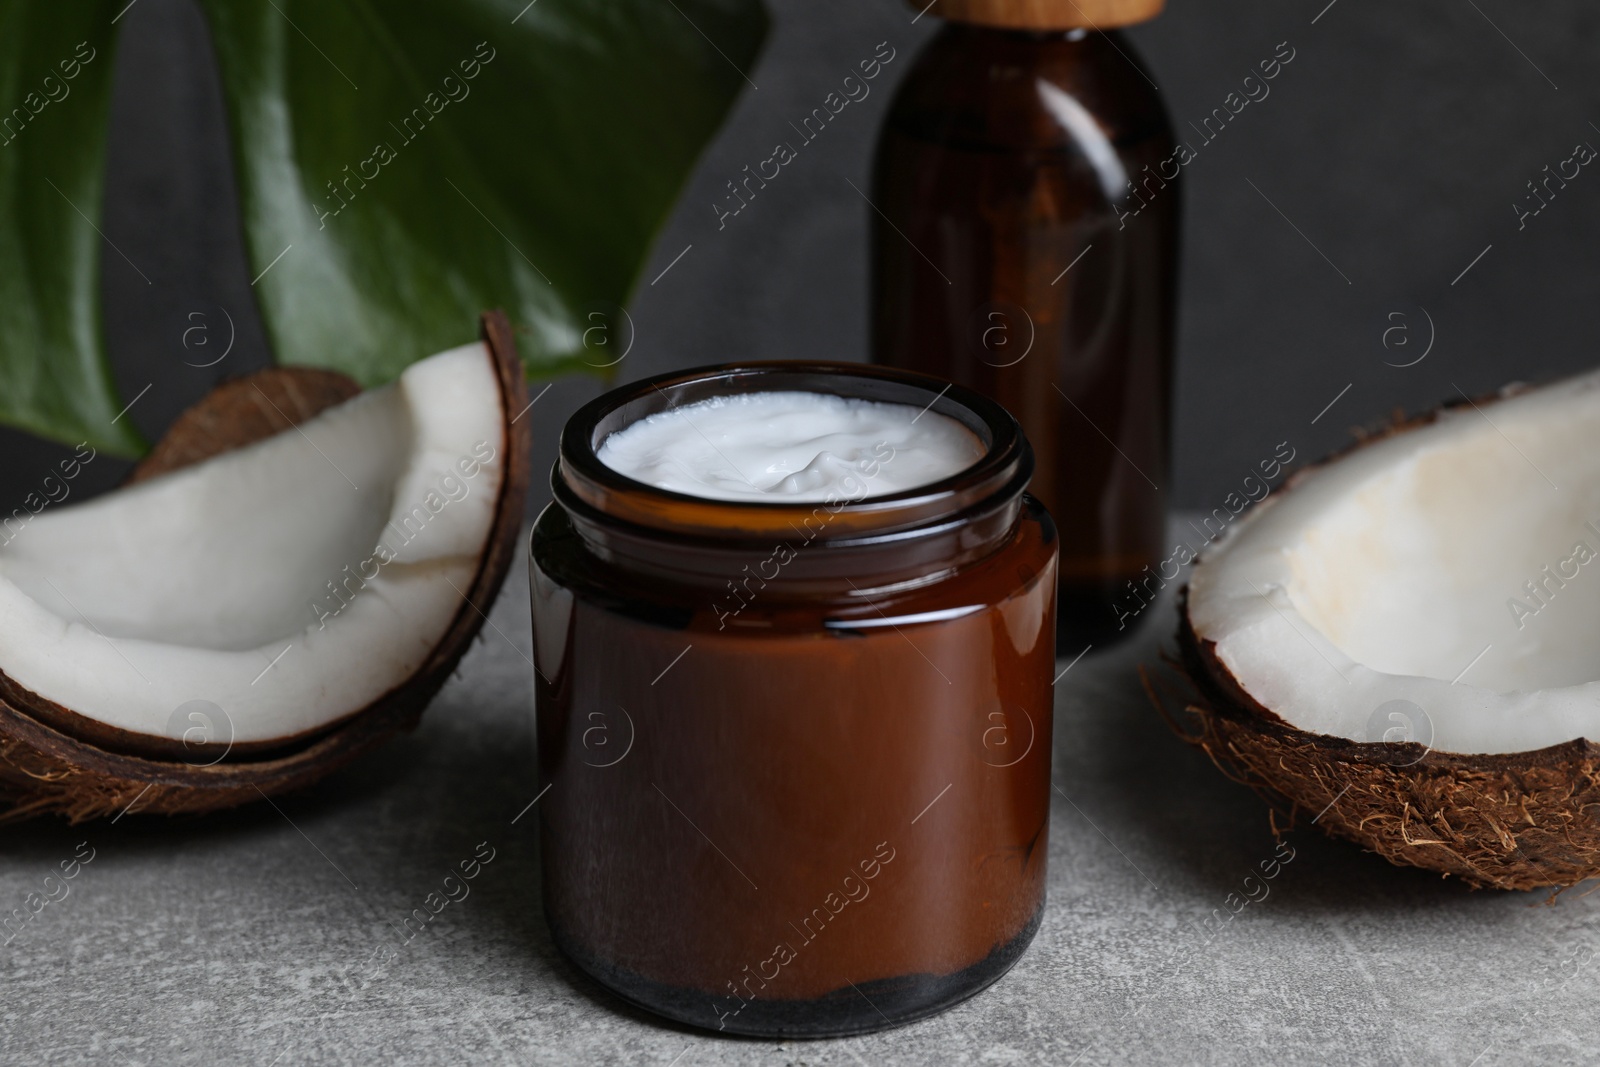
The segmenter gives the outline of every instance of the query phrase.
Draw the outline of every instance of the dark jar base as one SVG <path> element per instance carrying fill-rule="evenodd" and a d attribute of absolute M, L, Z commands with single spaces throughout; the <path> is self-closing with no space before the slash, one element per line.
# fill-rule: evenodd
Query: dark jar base
<path fill-rule="evenodd" d="M 572 963 L 620 997 L 638 1007 L 671 1020 L 713 1033 L 762 1038 L 832 1038 L 854 1036 L 890 1029 L 941 1013 L 981 992 L 1000 979 L 1019 960 L 1038 931 L 1043 914 L 1043 903 L 1018 935 L 972 965 L 950 975 L 915 974 L 871 981 L 806 1000 L 750 1000 L 741 1009 L 720 1017 L 712 1004 L 725 998 L 715 994 L 663 985 L 595 958 L 569 942 L 554 921 L 549 924 L 555 944 Z"/>

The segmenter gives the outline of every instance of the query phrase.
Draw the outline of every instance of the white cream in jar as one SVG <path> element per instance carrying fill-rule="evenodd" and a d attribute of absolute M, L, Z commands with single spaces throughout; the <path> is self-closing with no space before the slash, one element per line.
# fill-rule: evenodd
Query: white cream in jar
<path fill-rule="evenodd" d="M 725 500 L 799 502 L 880 497 L 930 484 L 961 472 L 983 457 L 984 445 L 974 433 L 950 417 L 907 405 L 801 391 L 769 391 L 714 397 L 653 414 L 606 437 L 596 457 L 609 468 L 644 484 L 696 497 Z"/>

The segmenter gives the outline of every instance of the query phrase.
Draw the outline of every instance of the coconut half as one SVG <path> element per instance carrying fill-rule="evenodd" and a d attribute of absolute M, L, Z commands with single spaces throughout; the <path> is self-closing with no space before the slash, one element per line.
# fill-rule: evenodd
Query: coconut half
<path fill-rule="evenodd" d="M 225 384 L 182 417 L 124 487 L 81 504 L 47 508 L 10 533 L 0 551 L 0 803 L 11 817 L 59 811 L 77 819 L 124 810 L 200 811 L 229 806 L 309 783 L 418 717 L 476 635 L 511 563 L 528 475 L 527 423 L 515 425 L 525 399 L 521 366 L 504 316 L 484 317 L 484 340 L 417 362 L 392 385 L 364 392 L 338 374 L 281 367 Z"/>
<path fill-rule="evenodd" d="M 1398 862 L 1456 875 L 1475 885 L 1514 888 L 1570 885 L 1600 873 L 1600 749 L 1588 739 L 1600 736 L 1600 438 L 1600 372 L 1535 389 L 1509 387 L 1496 397 L 1460 403 L 1396 427 L 1298 475 L 1232 527 L 1194 567 L 1181 613 L 1180 657 L 1201 698 L 1189 705 L 1200 726 L 1191 736 L 1225 770 L 1315 819 L 1316 825 Z"/>

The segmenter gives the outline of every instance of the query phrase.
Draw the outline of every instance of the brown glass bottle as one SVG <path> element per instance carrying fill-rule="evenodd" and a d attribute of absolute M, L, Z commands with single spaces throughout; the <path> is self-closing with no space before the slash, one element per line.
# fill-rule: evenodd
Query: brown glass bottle
<path fill-rule="evenodd" d="M 1053 512 L 1061 534 L 1057 644 L 1066 653 L 1130 634 L 1142 601 L 1131 594 L 1130 581 L 1152 574 L 1163 557 L 1179 203 L 1174 141 L 1164 109 L 1128 43 L 1114 31 L 1016 29 L 951 20 L 941 28 L 899 88 L 881 135 L 874 174 L 872 342 L 875 361 L 950 378 L 999 400 L 1019 419 L 1035 450 L 1037 470 L 1031 491 Z M 986 8 L 973 0 L 960 15 Z"/>

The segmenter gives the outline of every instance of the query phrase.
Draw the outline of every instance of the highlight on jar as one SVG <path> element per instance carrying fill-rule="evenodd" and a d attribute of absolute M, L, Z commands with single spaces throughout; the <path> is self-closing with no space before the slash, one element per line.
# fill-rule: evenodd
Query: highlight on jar
<path fill-rule="evenodd" d="M 544 911 L 555 943 L 578 966 L 628 1001 L 696 1028 L 756 1036 L 836 1036 L 883 1029 L 945 1010 L 997 981 L 1026 950 L 1043 913 L 1049 815 L 1057 539 L 1051 516 L 1027 493 L 1033 453 L 1013 416 L 980 394 L 922 374 L 852 363 L 751 363 L 698 369 L 629 384 L 588 403 L 566 425 L 552 478 L 554 498 L 532 530 L 531 562 Z"/>

